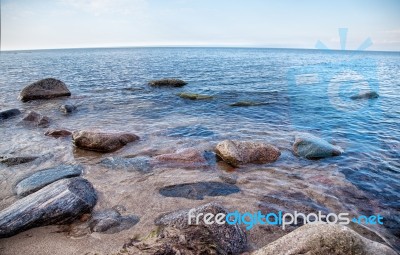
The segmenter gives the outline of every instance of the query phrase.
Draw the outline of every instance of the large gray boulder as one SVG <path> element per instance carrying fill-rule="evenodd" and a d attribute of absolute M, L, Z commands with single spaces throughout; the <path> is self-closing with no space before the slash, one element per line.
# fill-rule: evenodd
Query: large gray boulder
<path fill-rule="evenodd" d="M 64 82 L 53 78 L 46 78 L 33 83 L 24 88 L 20 93 L 19 99 L 24 102 L 32 100 L 43 99 L 50 99 L 58 97 L 66 96 L 70 96 L 71 94 Z"/>
<path fill-rule="evenodd" d="M 75 177 L 81 175 L 83 167 L 79 165 L 59 165 L 59 166 L 52 168 L 42 170 L 34 173 L 26 177 L 17 183 L 15 187 L 15 193 L 20 197 L 28 195 L 44 187 L 49 184 L 61 179 L 66 178 Z"/>
<path fill-rule="evenodd" d="M 0 238 L 8 237 L 14 235 L 31 228 L 48 225 L 69 223 L 81 216 L 82 214 L 90 212 L 97 202 L 97 195 L 92 185 L 86 180 L 79 177 L 64 179 L 55 182 L 17 201 L 13 204 L 0 212 Z"/>
<path fill-rule="evenodd" d="M 295 136 L 295 141 L 293 147 L 294 153 L 298 156 L 303 157 L 309 159 L 316 159 L 342 155 L 343 151 L 339 146 L 336 146 L 320 138 L 310 134 L 300 134 Z"/>
<path fill-rule="evenodd" d="M 331 255 L 346 255 L 350 254 L 365 255 L 396 255 L 397 253 L 387 246 L 377 242 L 375 242 L 363 237 L 346 226 L 320 223 L 313 223 L 302 226 L 288 234 L 260 249 L 252 253 L 252 255 L 293 255 L 297 254 L 322 255 L 330 254 Z"/>
<path fill-rule="evenodd" d="M 72 135 L 73 142 L 76 147 L 87 150 L 102 152 L 112 152 L 117 150 L 129 143 L 135 141 L 139 139 L 139 137 L 133 134 L 129 133 L 111 133 L 88 131 L 75 131 Z"/>
<path fill-rule="evenodd" d="M 234 166 L 238 166 L 242 164 L 251 163 L 256 163 L 260 164 L 273 162 L 277 160 L 281 154 L 278 148 L 272 145 L 259 142 L 245 141 L 239 141 L 225 140 L 219 143 L 218 143 L 215 149 L 217 155 L 224 161 Z"/>

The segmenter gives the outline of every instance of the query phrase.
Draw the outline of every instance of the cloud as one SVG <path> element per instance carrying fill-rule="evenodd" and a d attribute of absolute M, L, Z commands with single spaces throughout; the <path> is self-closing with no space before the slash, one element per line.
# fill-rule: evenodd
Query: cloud
<path fill-rule="evenodd" d="M 147 0 L 61 0 L 65 5 L 70 6 L 78 10 L 90 13 L 91 14 L 97 16 L 108 14 L 129 15 L 135 14 L 144 10 L 147 4 Z"/>

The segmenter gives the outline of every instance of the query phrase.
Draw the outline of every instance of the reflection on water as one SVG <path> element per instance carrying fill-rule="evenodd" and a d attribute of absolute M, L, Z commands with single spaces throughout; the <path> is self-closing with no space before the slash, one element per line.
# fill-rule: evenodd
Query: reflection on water
<path fill-rule="evenodd" d="M 233 210 L 255 211 L 261 208 L 293 210 L 297 208 L 313 211 L 321 209 L 337 212 L 345 211 L 354 214 L 379 214 L 387 216 L 386 228 L 378 228 L 381 234 L 399 245 L 393 233 L 398 233 L 400 219 L 395 217 L 400 209 L 400 132 L 399 53 L 359 53 L 356 70 L 362 73 L 365 80 L 379 81 L 379 98 L 367 101 L 347 101 L 347 93 L 357 93 L 357 89 L 338 89 L 339 103 L 352 104 L 355 108 L 341 110 L 328 85 L 335 71 L 355 68 L 346 62 L 349 53 L 294 50 L 195 48 L 134 48 L 130 49 L 109 49 L 34 51 L 29 54 L 0 54 L 0 109 L 19 108 L 24 114 L 31 109 L 51 118 L 50 128 L 129 131 L 139 135 L 141 139 L 114 153 L 102 154 L 73 148 L 70 138 L 55 139 L 43 135 L 46 129 L 21 125 L 19 117 L 0 123 L 1 134 L 0 155 L 36 155 L 41 157 L 30 163 L 9 167 L 0 165 L 0 210 L 17 200 L 12 192 L 13 184 L 27 173 L 64 163 L 85 165 L 84 176 L 92 182 L 99 193 L 98 209 L 122 205 L 130 212 L 141 217 L 141 221 L 128 233 L 117 234 L 122 238 L 135 234 L 152 230 L 154 218 L 162 213 L 217 200 Z M 98 162 L 108 157 L 153 156 L 172 152 L 185 147 L 195 147 L 206 152 L 211 167 L 200 169 L 188 169 L 156 167 L 149 172 L 128 171 L 107 168 Z M 277 162 L 269 165 L 250 165 L 237 170 L 216 161 L 212 152 L 217 142 L 224 139 L 242 139 L 269 142 L 281 149 L 282 155 Z M 324 138 L 344 148 L 343 156 L 314 161 L 294 157 L 291 151 L 294 135 L 297 131 L 307 131 Z M 162 196 L 159 191 L 165 187 L 193 182 L 233 182 L 240 190 L 227 196 L 205 197 L 201 200 Z M 45 77 L 55 77 L 64 81 L 72 92 L 72 97 L 23 103 L 17 100 L 18 93 L 25 85 Z M 146 81 L 163 77 L 178 77 L 189 82 L 183 88 L 154 88 L 147 86 Z M 263 245 L 284 233 L 267 234 L 263 228 L 254 228 L 249 234 L 256 248 Z M 302 73 L 305 66 L 312 66 L 312 71 L 320 74 L 319 79 L 301 75 L 302 83 L 317 83 L 312 86 L 296 86 L 290 76 L 292 70 Z M 214 95 L 212 100 L 185 100 L 176 95 L 182 92 Z M 63 104 L 77 105 L 77 111 L 65 116 L 58 108 Z M 233 107 L 229 105 L 240 101 L 259 102 L 263 104 L 246 107 Z M 102 250 L 121 247 L 104 236 Z"/>

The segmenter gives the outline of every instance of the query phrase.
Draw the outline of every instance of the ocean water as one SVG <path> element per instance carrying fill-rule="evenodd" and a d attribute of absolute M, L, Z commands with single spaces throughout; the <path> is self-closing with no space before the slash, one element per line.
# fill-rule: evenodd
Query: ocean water
<path fill-rule="evenodd" d="M 0 52 L 0 109 L 18 108 L 22 111 L 35 110 L 51 118 L 51 128 L 113 130 L 133 132 L 141 137 L 141 141 L 114 153 L 104 154 L 85 152 L 73 147 L 70 139 L 56 139 L 44 136 L 45 129 L 29 127 L 19 124 L 19 117 L 1 123 L 0 155 L 42 155 L 44 159 L 36 163 L 10 167 L 1 166 L 0 175 L 2 186 L 1 209 L 16 200 L 10 191 L 14 181 L 24 174 L 64 162 L 86 165 L 85 177 L 92 181 L 101 194 L 98 207 L 112 206 L 117 201 L 140 216 L 143 225 L 151 225 L 152 219 L 162 212 L 196 205 L 205 201 L 188 201 L 182 198 L 162 198 L 156 190 L 166 185 L 192 181 L 217 180 L 223 176 L 237 177 L 240 193 L 218 199 L 232 208 L 254 210 L 258 208 L 281 208 L 289 210 L 292 203 L 308 205 L 310 200 L 332 212 L 347 211 L 356 214 L 382 214 L 385 218 L 384 226 L 372 226 L 394 246 L 399 248 L 400 217 L 400 52 L 373 52 L 232 48 L 116 48 L 112 49 L 79 49 Z M 216 143 L 225 139 L 249 140 L 269 142 L 280 148 L 282 155 L 276 163 L 265 165 L 252 165 L 232 170 L 215 162 L 210 169 L 156 169 L 150 175 L 104 170 L 98 163 L 101 159 L 111 156 L 154 155 L 187 147 L 196 147 L 211 153 Z M 298 131 L 311 133 L 342 147 L 345 151 L 341 156 L 318 160 L 306 160 L 292 155 L 293 138 Z M 72 92 L 72 97 L 22 103 L 17 99 L 19 92 L 24 86 L 45 77 L 54 77 L 64 81 Z M 154 88 L 147 85 L 148 80 L 174 76 L 189 83 L 182 88 Z M 380 98 L 368 100 L 351 100 L 350 96 L 369 89 L 379 92 Z M 182 92 L 197 93 L 214 96 L 209 100 L 186 100 L 176 95 Z M 57 107 L 67 103 L 78 105 L 78 111 L 68 116 L 62 114 Z M 240 101 L 250 101 L 257 104 L 249 107 L 234 107 L 229 105 Z M 254 241 L 260 247 L 266 241 Z M 256 237 L 264 230 L 255 230 Z"/>

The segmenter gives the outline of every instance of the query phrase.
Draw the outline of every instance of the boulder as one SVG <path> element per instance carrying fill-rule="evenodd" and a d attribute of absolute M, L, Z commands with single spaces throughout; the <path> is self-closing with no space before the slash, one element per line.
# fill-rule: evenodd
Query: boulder
<path fill-rule="evenodd" d="M 9 237 L 31 228 L 48 225 L 57 224 L 64 224 L 69 223 L 81 216 L 82 214 L 90 212 L 97 202 L 97 195 L 92 185 L 86 180 L 79 177 L 59 180 L 17 201 L 13 204 L 0 212 L 0 238 Z"/>
<path fill-rule="evenodd" d="M 117 150 L 129 143 L 135 141 L 139 139 L 139 137 L 133 134 L 129 133 L 111 133 L 88 131 L 75 131 L 72 135 L 73 142 L 76 147 L 87 150 L 102 152 L 112 152 Z"/>
<path fill-rule="evenodd" d="M 27 163 L 35 160 L 39 157 L 37 156 L 10 156 L 12 157 L 6 156 L 0 156 L 0 163 L 2 163 L 8 166 L 10 166 Z"/>
<path fill-rule="evenodd" d="M 61 104 L 60 109 L 64 114 L 68 114 L 73 112 L 76 111 L 77 107 L 74 105 L 62 105 Z"/>
<path fill-rule="evenodd" d="M 273 255 L 296 254 L 308 254 L 323 255 L 327 254 L 344 255 L 350 254 L 369 255 L 373 255 L 377 254 L 384 255 L 396 255 L 397 253 L 387 246 L 377 242 L 375 242 L 363 237 L 346 226 L 320 223 L 314 223 L 302 226 L 262 248 L 252 253 L 252 255 Z"/>
<path fill-rule="evenodd" d="M 23 120 L 24 123 L 29 125 L 41 127 L 48 127 L 50 123 L 50 119 L 46 116 L 44 116 L 40 114 L 33 111 L 30 111 L 27 116 L 24 117 Z"/>
<path fill-rule="evenodd" d="M 124 230 L 128 229 L 132 227 L 139 222 L 139 217 L 133 215 L 123 216 L 115 209 L 108 209 L 101 211 L 93 213 L 91 218 L 88 223 L 91 231 L 94 232 L 99 232 L 109 234 L 117 233 Z"/>
<path fill-rule="evenodd" d="M 303 157 L 309 159 L 317 159 L 334 156 L 338 156 L 342 154 L 343 150 L 338 146 L 336 146 L 320 138 L 310 134 L 300 134 L 295 136 L 295 141 L 293 147 L 294 153 L 298 156 Z"/>
<path fill-rule="evenodd" d="M 352 100 L 367 99 L 374 99 L 379 97 L 379 94 L 377 92 L 373 91 L 369 91 L 365 92 L 362 92 L 356 95 L 354 95 L 350 97 Z"/>
<path fill-rule="evenodd" d="M 239 187 L 233 184 L 227 183 L 217 182 L 212 181 L 208 182 L 200 182 L 180 184 L 163 187 L 159 189 L 159 193 L 164 196 L 169 197 L 181 197 L 189 199 L 198 200 L 203 200 L 205 196 L 225 196 L 236 193 L 240 192 Z"/>
<path fill-rule="evenodd" d="M 56 138 L 69 136 L 73 133 L 67 130 L 59 129 L 51 129 L 49 130 L 44 133 L 46 136 L 50 136 Z"/>
<path fill-rule="evenodd" d="M 20 114 L 21 114 L 20 110 L 16 109 L 8 109 L 10 110 L 1 111 L 0 114 L 0 121 L 3 120 L 11 118 Z"/>
<path fill-rule="evenodd" d="M 173 153 L 159 155 L 154 157 L 155 163 L 161 164 L 165 164 L 174 167 L 198 167 L 207 165 L 208 163 L 203 154 L 203 152 L 195 148 L 183 148 L 185 149 L 180 149 Z"/>
<path fill-rule="evenodd" d="M 149 82 L 149 85 L 153 86 L 157 86 L 159 87 L 163 86 L 170 87 L 181 87 L 187 84 L 188 83 L 182 80 L 176 79 L 160 79 L 158 80 L 153 80 Z"/>
<path fill-rule="evenodd" d="M 20 93 L 19 99 L 24 102 L 32 100 L 43 99 L 50 99 L 58 97 L 66 96 L 70 96 L 71 94 L 64 82 L 53 78 L 47 78 L 38 81 L 29 85 L 23 89 Z"/>
<path fill-rule="evenodd" d="M 217 144 L 215 151 L 218 156 L 224 161 L 234 166 L 238 166 L 242 164 L 251 163 L 255 163 L 260 164 L 269 163 L 273 162 L 277 160 L 281 154 L 278 148 L 272 145 L 258 142 L 244 141 L 238 141 L 226 140 Z"/>
<path fill-rule="evenodd" d="M 179 93 L 178 96 L 185 99 L 196 100 L 212 99 L 213 97 L 213 96 L 197 94 L 195 93 Z"/>
<path fill-rule="evenodd" d="M 150 171 L 151 169 L 151 161 L 149 157 L 141 156 L 136 156 L 138 157 L 130 158 L 112 157 L 108 157 L 102 160 L 99 164 L 107 168 L 118 170 L 125 170 L 129 172 L 131 172 L 135 171 L 145 173 Z"/>
<path fill-rule="evenodd" d="M 214 224 L 209 225 L 200 220 L 199 225 L 194 224 L 195 219 L 191 225 L 188 224 L 188 214 L 190 209 L 184 209 L 161 215 L 154 222 L 159 228 L 150 234 L 144 241 L 125 246 L 129 254 L 151 254 L 227 254 L 241 254 L 247 247 L 247 237 L 245 232 L 240 228 L 238 224 Z M 193 214 L 203 214 L 211 213 L 215 215 L 220 214 L 228 214 L 228 211 L 220 205 L 215 203 L 209 203 L 204 205 L 194 208 Z"/>
<path fill-rule="evenodd" d="M 75 177 L 81 175 L 83 167 L 79 165 L 61 165 L 56 167 L 47 169 L 41 170 L 30 175 L 19 181 L 15 186 L 15 193 L 20 197 L 28 195 L 58 180 L 65 178 Z"/>

